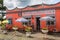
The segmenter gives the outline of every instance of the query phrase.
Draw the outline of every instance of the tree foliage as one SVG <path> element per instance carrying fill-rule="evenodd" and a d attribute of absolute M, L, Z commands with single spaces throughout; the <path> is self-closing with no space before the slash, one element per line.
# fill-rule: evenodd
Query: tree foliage
<path fill-rule="evenodd" d="M 0 4 L 3 4 L 3 0 L 0 0 Z"/>
<path fill-rule="evenodd" d="M 7 7 L 3 6 L 3 0 L 0 0 L 0 5 L 1 3 L 0 8 L 0 10 L 6 10 L 6 8 Z M 2 18 L 1 16 L 0 20 L 3 21 L 3 18 L 4 14 L 2 12 Z M 2 5 L 2 6 L 1 7 L 1 5 Z"/>
<path fill-rule="evenodd" d="M 2 5 L 0 8 L 0 10 L 6 10 L 6 8 L 7 7 L 3 6 L 3 0 L 0 0 L 0 4 Z"/>

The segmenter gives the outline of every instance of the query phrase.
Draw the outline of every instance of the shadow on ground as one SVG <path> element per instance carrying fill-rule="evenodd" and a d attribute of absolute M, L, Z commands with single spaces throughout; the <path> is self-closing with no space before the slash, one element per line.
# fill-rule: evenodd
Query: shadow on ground
<path fill-rule="evenodd" d="M 55 36 L 56 37 L 60 37 L 60 32 L 58 33 L 48 33 L 48 35 Z"/>

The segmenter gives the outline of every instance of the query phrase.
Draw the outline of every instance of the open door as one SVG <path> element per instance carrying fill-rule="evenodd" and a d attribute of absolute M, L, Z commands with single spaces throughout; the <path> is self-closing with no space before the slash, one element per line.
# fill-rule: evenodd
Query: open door
<path fill-rule="evenodd" d="M 40 19 L 39 21 L 40 17 L 37 17 L 36 20 L 36 27 L 37 31 L 40 31 Z"/>

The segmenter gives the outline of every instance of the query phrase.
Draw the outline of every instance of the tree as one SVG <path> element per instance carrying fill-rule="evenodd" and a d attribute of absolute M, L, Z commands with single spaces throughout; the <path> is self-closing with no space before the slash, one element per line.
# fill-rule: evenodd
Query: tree
<path fill-rule="evenodd" d="M 6 8 L 7 7 L 3 6 L 3 0 L 0 0 L 0 6 L 1 4 L 0 10 L 6 10 Z"/>
<path fill-rule="evenodd" d="M 3 0 L 0 0 L 0 4 L 3 4 Z"/>
<path fill-rule="evenodd" d="M 3 0 L 0 0 L 0 9 L 1 11 L 6 10 L 6 8 L 7 7 L 3 6 Z M 0 20 L 3 20 L 4 13 L 2 11 L 2 17 L 1 16 Z"/>

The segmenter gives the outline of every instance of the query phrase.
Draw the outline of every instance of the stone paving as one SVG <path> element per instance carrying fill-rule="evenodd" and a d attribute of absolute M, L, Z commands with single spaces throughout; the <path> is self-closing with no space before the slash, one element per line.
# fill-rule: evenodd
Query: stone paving
<path fill-rule="evenodd" d="M 57 36 L 57 34 L 53 35 L 50 35 L 39 33 L 32 34 L 30 38 L 29 37 L 25 37 L 27 36 L 23 33 L 17 32 L 8 32 L 8 34 L 6 34 L 0 33 L 0 40 L 60 40 L 60 35 Z"/>

